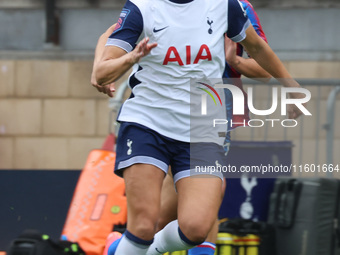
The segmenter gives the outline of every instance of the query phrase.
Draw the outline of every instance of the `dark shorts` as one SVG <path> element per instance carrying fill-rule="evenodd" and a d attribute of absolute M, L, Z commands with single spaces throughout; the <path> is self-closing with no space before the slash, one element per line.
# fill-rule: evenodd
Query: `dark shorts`
<path fill-rule="evenodd" d="M 222 174 L 217 171 L 207 173 L 206 171 L 196 171 L 199 169 L 207 169 L 207 167 L 215 166 L 226 164 L 226 160 L 225 151 L 223 147 L 213 143 L 190 143 L 178 141 L 164 136 L 140 124 L 128 122 L 122 122 L 119 131 L 117 142 L 116 154 L 115 173 L 121 177 L 124 169 L 138 163 L 154 165 L 166 173 L 170 165 L 175 182 L 182 178 L 193 176 L 204 176 L 209 175 L 223 178 Z"/>

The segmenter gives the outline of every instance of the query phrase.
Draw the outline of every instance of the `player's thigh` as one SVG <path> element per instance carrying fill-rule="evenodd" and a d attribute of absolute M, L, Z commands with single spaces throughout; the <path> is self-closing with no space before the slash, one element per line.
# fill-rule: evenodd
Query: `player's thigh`
<path fill-rule="evenodd" d="M 202 177 L 188 177 L 179 180 L 176 184 L 178 195 L 178 219 L 181 230 L 187 237 L 193 241 L 198 241 L 202 239 L 204 240 L 215 223 L 218 212 L 221 202 L 221 194 L 222 180 L 218 177 L 210 177 L 206 178 Z"/>
<path fill-rule="evenodd" d="M 159 219 L 157 229 L 158 231 L 165 227 L 168 223 L 172 221 L 177 219 L 177 195 L 174 184 L 173 178 L 169 171 L 166 177 L 163 182 L 162 190 L 161 195 L 161 206 Z"/>
<path fill-rule="evenodd" d="M 143 239 L 147 240 L 152 239 L 155 232 L 160 210 L 160 205 L 161 189 L 165 173 L 160 169 L 155 166 L 147 164 L 134 164 L 124 170 L 123 175 L 125 182 L 127 200 L 128 212 L 127 229 L 132 233 Z"/>

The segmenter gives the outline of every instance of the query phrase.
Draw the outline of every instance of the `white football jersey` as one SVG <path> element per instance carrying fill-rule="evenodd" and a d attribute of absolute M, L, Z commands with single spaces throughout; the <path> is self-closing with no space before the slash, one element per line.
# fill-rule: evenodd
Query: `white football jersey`
<path fill-rule="evenodd" d="M 115 30 L 108 40 L 106 45 L 119 47 L 130 53 L 141 38 L 149 37 L 151 42 L 157 42 L 157 47 L 151 50 L 150 54 L 142 58 L 138 64 L 134 66 L 134 70 L 129 79 L 129 83 L 132 90 L 132 96 L 122 105 L 117 121 L 135 122 L 150 128 L 163 135 L 179 141 L 189 142 L 198 141 L 194 139 L 190 130 L 192 126 L 192 113 L 190 109 L 200 109 L 202 89 L 198 89 L 199 85 L 207 91 L 210 89 L 197 83 L 193 79 L 206 82 L 212 79 L 221 78 L 225 67 L 224 40 L 224 34 L 236 42 L 242 41 L 245 37 L 245 31 L 250 23 L 240 3 L 236 0 L 128 0 L 122 11 Z M 218 108 L 220 115 L 215 118 L 226 118 L 225 107 Z M 220 136 L 218 143 L 222 144 L 225 136 Z M 219 94 L 223 100 L 224 92 Z M 199 132 L 201 138 L 209 135 L 203 135 Z M 195 115 L 201 115 L 200 111 Z M 195 98 L 191 94 L 196 94 Z M 208 141 L 204 139 L 200 141 Z"/>

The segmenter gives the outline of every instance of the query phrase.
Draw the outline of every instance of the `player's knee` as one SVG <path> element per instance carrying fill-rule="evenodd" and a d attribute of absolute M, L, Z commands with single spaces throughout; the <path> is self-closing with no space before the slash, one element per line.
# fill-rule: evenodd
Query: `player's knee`
<path fill-rule="evenodd" d="M 181 232 L 182 231 L 186 238 L 188 238 L 191 242 L 200 243 L 204 242 L 208 235 L 210 228 L 205 222 L 185 221 L 180 225 Z"/>
<path fill-rule="evenodd" d="M 134 224 L 133 228 L 137 236 L 141 237 L 143 239 L 147 240 L 151 240 L 155 234 L 156 232 L 157 219 L 156 221 L 155 219 L 148 217 L 137 217 L 135 221 L 134 220 Z"/>
<path fill-rule="evenodd" d="M 143 210 L 139 210 L 139 211 L 140 212 L 135 214 L 131 223 L 132 227 L 137 235 L 143 239 L 148 240 L 152 239 L 154 235 L 156 232 L 156 228 L 159 214 L 157 209 L 152 210 L 152 208 L 145 209 L 145 207 Z"/>

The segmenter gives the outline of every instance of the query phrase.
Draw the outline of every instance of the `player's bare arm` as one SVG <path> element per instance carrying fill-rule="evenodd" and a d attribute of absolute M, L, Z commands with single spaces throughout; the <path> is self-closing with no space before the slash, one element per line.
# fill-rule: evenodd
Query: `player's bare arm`
<path fill-rule="evenodd" d="M 254 59 L 250 58 L 244 58 L 240 56 L 237 55 L 237 43 L 234 42 L 225 35 L 225 48 L 226 60 L 228 64 L 236 70 L 236 71 L 249 78 L 255 79 L 259 79 L 264 82 L 268 82 L 270 80 L 271 76 L 271 75 L 262 68 Z"/>
<path fill-rule="evenodd" d="M 256 62 L 270 74 L 275 78 L 278 79 L 281 84 L 286 87 L 294 87 L 299 88 L 300 86 L 291 76 L 280 60 L 267 43 L 259 37 L 251 25 L 246 31 L 246 37 L 241 43 Z M 295 118 L 299 117 L 302 113 L 299 108 L 294 105 L 290 105 L 289 118 Z M 300 93 L 290 93 L 291 98 L 304 98 L 304 95 Z"/>
<path fill-rule="evenodd" d="M 109 36 L 112 34 L 116 26 L 116 23 L 109 27 L 99 38 L 96 47 L 95 51 L 95 55 L 94 59 L 92 76 L 94 76 L 94 71 L 96 66 L 100 60 L 105 48 L 105 45 Z M 95 80 L 94 82 L 96 82 Z"/>
<path fill-rule="evenodd" d="M 94 59 L 93 68 L 91 76 L 91 83 L 98 91 L 108 95 L 109 97 L 113 97 L 113 93 L 115 90 L 115 84 L 113 83 L 103 86 L 98 85 L 95 75 L 95 70 L 99 61 L 100 61 L 101 57 L 103 54 L 105 47 L 106 42 L 108 38 L 113 32 L 115 28 L 116 24 L 114 24 L 105 31 L 99 38 L 96 46 Z"/>
<path fill-rule="evenodd" d="M 157 43 L 148 43 L 150 38 L 146 38 L 139 42 L 133 51 L 126 53 L 126 51 L 118 47 L 114 46 L 109 46 L 105 47 L 102 58 L 98 63 L 97 67 L 95 71 L 95 76 L 99 85 L 103 86 L 114 82 L 118 79 L 136 63 L 144 56 L 148 55 L 153 48 L 157 46 Z"/>
<path fill-rule="evenodd" d="M 249 26 L 246 32 L 246 37 L 241 43 L 256 62 L 275 78 L 292 78 L 280 60 L 267 43 L 259 37 L 252 26 Z M 295 83 L 287 84 L 287 86 L 294 87 L 299 87 L 299 85 L 296 81 Z"/>

